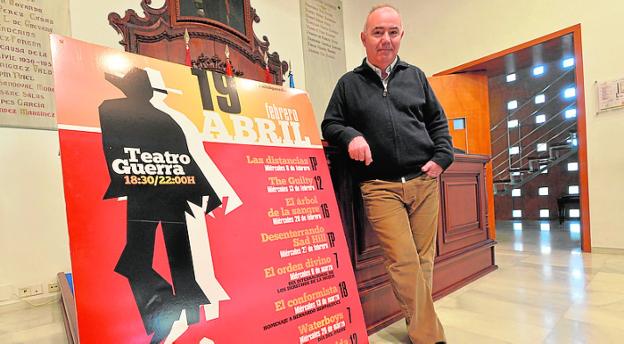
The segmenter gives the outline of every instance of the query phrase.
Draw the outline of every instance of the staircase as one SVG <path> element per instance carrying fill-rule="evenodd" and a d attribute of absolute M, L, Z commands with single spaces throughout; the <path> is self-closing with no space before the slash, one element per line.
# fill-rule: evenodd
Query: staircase
<path fill-rule="evenodd" d="M 563 73 L 543 89 L 531 96 L 499 122 L 492 126 L 491 131 L 493 154 L 493 169 L 494 191 L 495 195 L 506 195 L 511 194 L 511 190 L 519 188 L 536 178 L 547 170 L 565 161 L 577 153 L 576 117 L 566 118 L 566 111 L 576 108 L 576 97 L 564 98 L 559 91 L 566 79 L 574 70 L 568 70 Z M 548 120 L 540 124 L 535 124 L 535 116 L 542 113 L 547 106 L 551 109 Z M 540 94 L 547 94 L 548 101 L 542 104 L 534 104 L 534 97 Z M 547 149 L 538 151 L 537 143 L 546 144 Z M 517 119 L 517 126 L 510 128 L 508 122 Z M 513 155 L 510 151 L 512 148 L 516 150 Z M 494 147 L 498 147 L 498 151 L 494 151 Z"/>

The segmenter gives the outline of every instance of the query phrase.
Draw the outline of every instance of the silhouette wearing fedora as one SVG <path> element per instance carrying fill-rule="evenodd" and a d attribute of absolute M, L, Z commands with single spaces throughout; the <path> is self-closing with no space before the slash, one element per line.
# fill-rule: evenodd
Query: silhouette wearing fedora
<path fill-rule="evenodd" d="M 114 270 L 127 278 L 147 334 L 154 334 L 150 342 L 159 344 L 169 333 L 174 321 L 178 319 L 182 310 L 186 310 L 187 323 L 191 324 L 199 321 L 199 306 L 211 303 L 196 281 L 186 221 L 186 217 L 190 214 L 189 202 L 202 207 L 202 198 L 208 195 L 208 203 L 204 211 L 208 213 L 221 205 L 221 201 L 190 153 L 183 130 L 171 116 L 153 106 L 150 101 L 155 92 L 168 92 L 152 87 L 147 72 L 138 68 L 133 68 L 122 78 L 109 74 L 105 75 L 106 80 L 122 91 L 126 97 L 104 101 L 99 108 L 103 147 L 110 177 L 110 184 L 103 199 L 127 197 L 127 208 L 126 245 Z M 125 174 L 118 173 L 113 166 L 116 159 L 129 159 L 128 149 L 151 153 L 187 155 L 191 161 L 181 165 L 188 180 L 194 180 L 194 184 L 129 183 L 129 177 L 136 176 L 139 181 L 142 171 L 131 171 Z M 159 223 L 162 229 L 172 280 L 172 286 L 153 269 L 155 235 Z"/>

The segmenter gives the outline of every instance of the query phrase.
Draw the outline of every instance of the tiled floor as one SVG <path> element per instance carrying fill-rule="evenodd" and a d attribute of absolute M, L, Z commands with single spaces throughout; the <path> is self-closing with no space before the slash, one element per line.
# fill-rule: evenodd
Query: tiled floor
<path fill-rule="evenodd" d="M 60 307 L 58 301 L 41 306 L 24 308 L 19 310 L 4 311 L 0 312 L 0 343 L 5 344 L 54 344 L 67 343 Z"/>
<path fill-rule="evenodd" d="M 447 334 L 448 342 L 452 344 L 471 343 L 598 343 L 624 343 L 624 255 L 584 254 L 580 252 L 580 237 L 578 223 L 566 223 L 563 227 L 556 223 L 550 223 L 550 230 L 540 230 L 540 224 L 524 222 L 521 230 L 510 223 L 498 223 L 496 261 L 500 269 L 436 302 L 436 307 Z M 48 305 L 16 311 L 0 311 L 0 344 L 53 344 L 66 342 L 59 306 L 55 303 Z M 395 343 L 409 343 L 402 320 L 370 337 L 371 344 Z"/>
<path fill-rule="evenodd" d="M 497 234 L 496 259 L 498 270 L 436 302 L 435 306 L 446 331 L 448 342 L 452 344 L 471 343 L 624 343 L 624 255 L 584 254 L 580 251 L 580 237 L 578 223 L 567 223 L 562 226 L 555 222 L 550 223 L 550 229 L 542 228 L 538 222 L 524 222 L 521 229 L 511 223 L 497 223 Z M 371 344 L 394 343 L 409 343 L 402 320 L 371 336 Z"/>

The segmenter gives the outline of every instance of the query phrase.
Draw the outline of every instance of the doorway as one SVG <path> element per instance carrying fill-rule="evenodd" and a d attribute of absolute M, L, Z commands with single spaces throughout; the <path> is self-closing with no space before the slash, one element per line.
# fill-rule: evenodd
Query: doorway
<path fill-rule="evenodd" d="M 496 215 L 501 219 L 508 219 L 514 223 L 534 220 L 542 229 L 563 220 L 568 224 L 569 230 L 580 232 L 581 249 L 585 252 L 591 252 L 587 171 L 587 154 L 584 88 L 581 42 L 581 28 L 579 24 L 439 73 L 433 76 L 447 76 L 459 74 L 485 76 L 488 81 L 490 115 L 488 119 L 492 152 L 492 176 L 490 182 Z M 494 213 L 490 207 L 491 218 Z"/>

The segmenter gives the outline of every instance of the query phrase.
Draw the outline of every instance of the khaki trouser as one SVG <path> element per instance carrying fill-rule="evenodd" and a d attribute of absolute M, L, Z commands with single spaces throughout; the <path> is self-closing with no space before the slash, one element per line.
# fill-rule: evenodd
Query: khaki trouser
<path fill-rule="evenodd" d="M 409 337 L 414 344 L 427 344 L 445 341 L 444 330 L 435 312 L 432 297 L 432 276 L 438 223 L 439 203 L 438 183 L 436 179 L 423 175 L 403 183 L 374 180 L 363 182 L 360 186 L 367 216 L 378 237 L 385 256 L 385 265 L 391 281 L 392 288 L 406 319 Z"/>

